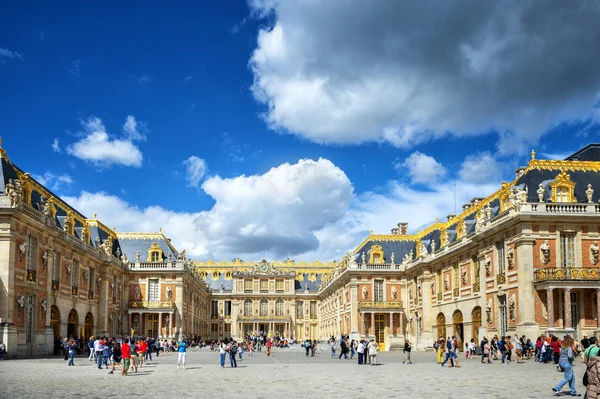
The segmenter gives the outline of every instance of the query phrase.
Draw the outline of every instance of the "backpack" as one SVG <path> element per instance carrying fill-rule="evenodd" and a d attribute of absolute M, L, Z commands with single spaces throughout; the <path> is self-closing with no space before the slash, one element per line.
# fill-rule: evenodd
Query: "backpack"
<path fill-rule="evenodd" d="M 452 350 L 452 341 L 450 340 L 448 340 L 446 346 L 447 344 L 447 348 L 448 350 Z"/>
<path fill-rule="evenodd" d="M 230 349 L 230 352 L 234 354 L 235 354 L 238 352 L 238 348 L 237 345 L 232 345 Z"/>
<path fill-rule="evenodd" d="M 504 342 L 505 341 L 501 340 L 499 342 L 498 340 L 497 346 L 498 344 L 498 348 L 500 351 L 504 351 Z"/>

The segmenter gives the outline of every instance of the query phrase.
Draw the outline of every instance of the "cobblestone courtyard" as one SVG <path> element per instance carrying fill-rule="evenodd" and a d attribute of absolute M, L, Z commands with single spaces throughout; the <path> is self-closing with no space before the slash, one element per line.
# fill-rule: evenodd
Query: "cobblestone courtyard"
<path fill-rule="evenodd" d="M 273 358 L 267 358 L 263 352 L 250 357 L 246 353 L 236 369 L 230 369 L 228 358 L 225 370 L 219 366 L 219 353 L 191 349 L 188 353 L 186 370 L 177 370 L 175 353 L 157 358 L 129 377 L 107 374 L 106 370 L 99 370 L 84 357 L 75 358 L 75 367 L 69 367 L 62 358 L 0 361 L 0 398 L 71 398 L 180 397 L 263 398 L 340 398 L 344 397 L 369 398 L 389 397 L 432 398 L 531 398 L 552 397 L 551 387 L 563 376 L 550 365 L 541 365 L 532 361 L 521 364 L 502 365 L 498 362 L 488 365 L 475 360 L 461 360 L 461 368 L 440 368 L 433 353 L 413 353 L 413 365 L 402 365 L 402 352 L 383 353 L 378 355 L 379 367 L 358 366 L 355 361 L 331 359 L 329 351 L 321 350 L 316 358 L 307 358 L 300 349 L 274 351 Z M 578 392 L 585 393 L 581 380 L 585 367 L 578 358 L 575 369 Z"/>

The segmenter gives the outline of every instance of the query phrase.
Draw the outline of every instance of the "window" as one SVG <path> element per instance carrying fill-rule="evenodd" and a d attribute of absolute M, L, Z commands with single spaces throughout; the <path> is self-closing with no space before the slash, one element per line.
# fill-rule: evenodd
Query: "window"
<path fill-rule="evenodd" d="M 149 280 L 148 291 L 148 296 L 149 302 L 155 302 L 160 301 L 160 294 L 159 287 L 160 289 L 159 283 L 159 279 L 151 279 Z"/>
<path fill-rule="evenodd" d="M 263 292 L 268 292 L 268 280 L 260 280 L 260 291 Z"/>
<path fill-rule="evenodd" d="M 557 187 L 556 192 L 556 202 L 569 202 L 569 193 L 567 188 L 565 187 Z"/>
<path fill-rule="evenodd" d="M 218 272 L 213 272 L 212 275 L 212 279 L 214 280 L 218 280 L 220 277 L 220 273 Z"/>
<path fill-rule="evenodd" d="M 375 280 L 374 283 L 374 301 L 377 302 L 383 302 L 384 300 L 384 281 L 382 280 Z"/>
<path fill-rule="evenodd" d="M 215 318 L 218 317 L 218 301 L 216 300 L 212 300 L 211 303 L 211 318 Z"/>
<path fill-rule="evenodd" d="M 252 283 L 253 285 L 253 280 L 251 279 L 245 279 L 244 282 L 244 292 L 252 292 L 253 290 Z"/>
<path fill-rule="evenodd" d="M 317 310 L 316 301 L 311 301 L 310 304 L 310 317 L 312 318 L 316 318 L 317 316 Z"/>
<path fill-rule="evenodd" d="M 229 300 L 230 301 L 225 301 L 224 314 L 226 316 L 230 316 L 231 314 L 231 301 Z"/>
<path fill-rule="evenodd" d="M 262 299 L 260 302 L 260 316 L 268 316 L 268 302 L 266 299 Z"/>
<path fill-rule="evenodd" d="M 28 249 L 28 256 L 27 269 L 31 271 L 36 271 L 37 263 L 37 258 L 35 255 L 37 252 L 37 239 L 31 236 L 29 236 Z"/>
<path fill-rule="evenodd" d="M 73 261 L 72 280 L 72 287 L 78 287 L 78 278 L 79 266 L 79 262 L 76 260 Z"/>
<path fill-rule="evenodd" d="M 61 254 L 58 252 L 54 252 L 53 260 L 52 279 L 54 281 L 59 281 L 60 262 L 61 258 Z"/>
<path fill-rule="evenodd" d="M 159 262 L 159 253 L 157 252 L 152 252 L 151 255 L 151 262 Z"/>
<path fill-rule="evenodd" d="M 562 267 L 575 267 L 575 233 L 561 233 L 560 237 L 561 251 L 561 263 Z"/>
<path fill-rule="evenodd" d="M 211 323 L 211 332 L 214 333 L 218 332 L 218 324 L 214 323 Z"/>
<path fill-rule="evenodd" d="M 252 314 L 252 306 L 253 308 L 252 300 L 248 299 L 247 298 L 244 302 L 244 308 L 243 313 L 244 311 L 244 316 L 251 316 Z"/>
<path fill-rule="evenodd" d="M 296 303 L 296 316 L 299 317 L 303 317 L 304 312 L 303 307 L 303 302 L 301 301 Z"/>
<path fill-rule="evenodd" d="M 284 302 L 282 299 L 278 299 L 276 302 L 276 306 L 275 310 L 276 316 L 283 316 L 284 314 Z"/>
<path fill-rule="evenodd" d="M 94 268 L 90 268 L 88 284 L 88 290 L 89 292 L 93 292 L 93 287 L 95 274 L 95 270 Z"/>
<path fill-rule="evenodd" d="M 503 240 L 496 243 L 497 256 L 498 264 L 498 274 L 504 274 L 505 270 L 505 247 L 504 242 Z"/>
<path fill-rule="evenodd" d="M 113 301 L 116 300 L 116 296 L 117 288 L 118 281 L 117 276 L 115 276 L 113 277 L 112 288 L 112 297 Z"/>
<path fill-rule="evenodd" d="M 508 322 L 507 322 L 506 295 L 499 297 L 500 319 L 500 334 L 501 336 L 505 336 L 507 331 Z"/>
<path fill-rule="evenodd" d="M 276 291 L 283 292 L 284 290 L 284 281 L 282 280 L 276 280 Z"/>

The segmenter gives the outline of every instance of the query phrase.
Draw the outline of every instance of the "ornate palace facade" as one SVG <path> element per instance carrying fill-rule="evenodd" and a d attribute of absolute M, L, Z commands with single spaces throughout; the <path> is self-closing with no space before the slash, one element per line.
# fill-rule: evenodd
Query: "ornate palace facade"
<path fill-rule="evenodd" d="M 600 145 L 590 145 L 562 161 L 531 160 L 526 167 L 518 169 L 516 177 L 487 198 L 475 198 L 457 215 L 453 215 L 411 235 L 403 222 L 389 234 L 372 234 L 339 261 L 328 262 L 206 261 L 189 261 L 184 251 L 178 251 L 163 233 L 120 233 L 93 218 L 82 215 L 14 164 L 0 147 L 0 335 L 11 356 L 51 355 L 55 338 L 64 336 L 123 335 L 150 336 L 164 338 L 190 334 L 212 339 L 229 337 L 240 338 L 254 332 L 303 339 L 325 339 L 332 335 L 348 334 L 354 337 L 375 337 L 384 350 L 400 348 L 408 337 L 420 348 L 429 347 L 437 336 L 457 335 L 461 341 L 496 334 L 524 334 L 532 338 L 543 332 L 595 335 L 599 331 L 600 277 L 599 254 L 600 228 Z"/>

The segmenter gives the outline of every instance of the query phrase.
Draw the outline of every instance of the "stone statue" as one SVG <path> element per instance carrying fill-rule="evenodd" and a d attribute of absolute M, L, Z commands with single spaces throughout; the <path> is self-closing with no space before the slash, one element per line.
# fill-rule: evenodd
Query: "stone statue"
<path fill-rule="evenodd" d="M 107 240 L 104 240 L 101 246 L 101 248 L 105 254 L 106 256 L 110 257 L 112 254 L 112 241 L 109 239 L 105 239 Z"/>
<path fill-rule="evenodd" d="M 412 299 L 413 296 L 412 291 L 412 285 L 410 285 L 409 284 L 408 289 L 409 298 Z"/>
<path fill-rule="evenodd" d="M 485 218 L 485 212 L 482 210 L 480 210 L 477 215 L 476 219 L 476 223 L 475 228 L 476 232 L 479 232 L 483 230 L 486 221 Z"/>
<path fill-rule="evenodd" d="M 51 214 L 50 205 L 46 198 L 43 195 L 41 198 L 41 209 L 43 213 L 46 217 L 51 217 Z"/>
<path fill-rule="evenodd" d="M 111 281 L 110 286 L 111 293 L 113 293 L 115 289 L 115 284 L 116 283 L 112 282 Z"/>
<path fill-rule="evenodd" d="M 392 251 L 390 258 L 392 266 L 393 265 L 395 264 L 395 256 L 393 252 Z"/>
<path fill-rule="evenodd" d="M 45 299 L 41 299 L 40 304 L 41 311 L 42 313 L 46 313 L 47 309 L 47 300 Z"/>
<path fill-rule="evenodd" d="M 431 244 L 431 251 L 432 255 L 434 253 L 436 249 L 436 245 L 435 240 L 432 239 Z"/>
<path fill-rule="evenodd" d="M 515 310 L 516 304 L 516 298 L 515 294 L 514 294 L 509 297 L 509 316 L 512 322 L 516 321 L 516 314 Z"/>
<path fill-rule="evenodd" d="M 507 250 L 507 259 L 508 267 L 509 269 L 513 269 L 514 265 L 514 251 L 512 247 L 510 245 Z"/>
<path fill-rule="evenodd" d="M 120 247 L 117 247 L 116 252 L 116 257 L 119 258 L 121 257 L 121 252 Z"/>
<path fill-rule="evenodd" d="M 431 295 L 435 294 L 435 281 L 432 280 L 430 283 Z"/>
<path fill-rule="evenodd" d="M 66 215 L 63 220 L 63 229 L 65 232 L 69 232 L 70 230 L 70 225 L 71 221 L 69 215 Z"/>
<path fill-rule="evenodd" d="M 87 244 L 87 229 L 84 227 L 81 232 L 81 240 L 85 243 Z"/>
<path fill-rule="evenodd" d="M 67 278 L 69 278 L 71 274 L 71 270 L 70 265 L 65 265 L 65 273 Z"/>
<path fill-rule="evenodd" d="M 490 325 L 492 322 L 492 300 L 491 298 L 487 301 L 486 306 L 487 321 Z"/>
<path fill-rule="evenodd" d="M 363 286 L 362 289 L 362 294 L 363 300 L 366 300 L 368 297 L 368 291 L 366 286 Z"/>
<path fill-rule="evenodd" d="M 461 268 L 461 274 L 462 284 L 465 285 L 467 284 L 467 268 L 463 265 Z"/>
<path fill-rule="evenodd" d="M 587 198 L 588 203 L 593 203 L 593 201 L 592 199 L 594 191 L 591 184 L 588 184 L 587 186 L 587 190 L 585 191 Z"/>
<path fill-rule="evenodd" d="M 96 248 L 100 248 L 101 244 L 101 241 L 99 236 L 96 236 L 95 241 L 94 239 L 95 245 Z"/>
<path fill-rule="evenodd" d="M 141 298 L 141 291 L 139 286 L 135 286 L 134 291 L 134 296 L 136 300 L 140 300 Z"/>
<path fill-rule="evenodd" d="M 422 296 L 421 285 L 420 283 L 417 283 L 417 296 L 420 297 Z"/>
<path fill-rule="evenodd" d="M 88 275 L 86 270 L 84 270 L 82 274 L 82 277 L 85 282 L 88 278 Z"/>
<path fill-rule="evenodd" d="M 24 302 L 25 298 L 24 295 L 18 295 L 16 301 L 19 309 L 22 309 L 24 306 Z"/>
<path fill-rule="evenodd" d="M 538 186 L 537 192 L 538 198 L 538 202 L 540 202 L 540 203 L 544 202 L 544 195 L 545 191 L 541 182 Z"/>
<path fill-rule="evenodd" d="M 444 280 L 444 288 L 445 290 L 449 290 L 450 289 L 450 285 L 449 276 L 450 275 L 446 274 Z"/>
<path fill-rule="evenodd" d="M 136 262 L 140 262 L 140 252 L 138 251 L 136 251 Z"/>
<path fill-rule="evenodd" d="M 486 220 L 488 220 L 489 221 L 492 217 L 492 209 L 488 202 L 484 209 L 485 210 Z"/>
<path fill-rule="evenodd" d="M 424 257 L 428 255 L 428 251 L 426 245 L 422 242 L 421 241 L 420 248 L 420 256 Z"/>
<path fill-rule="evenodd" d="M 590 261 L 595 265 L 598 263 L 599 259 L 599 248 L 598 243 L 599 242 L 595 241 L 590 245 Z"/>
<path fill-rule="evenodd" d="M 461 233 L 464 238 L 467 234 L 467 225 L 466 221 L 463 221 L 463 223 L 461 227 Z"/>
<path fill-rule="evenodd" d="M 11 207 L 15 207 L 21 202 L 23 194 L 23 188 L 19 179 L 10 179 L 6 187 L 6 193 L 10 201 Z"/>
<path fill-rule="evenodd" d="M 445 246 L 449 245 L 450 243 L 450 235 L 448 231 L 446 230 L 444 233 L 443 238 L 443 242 Z"/>
<path fill-rule="evenodd" d="M 168 300 L 172 299 L 172 290 L 170 286 L 167 286 L 166 291 L 166 295 Z"/>
<path fill-rule="evenodd" d="M 48 262 L 48 253 L 49 252 L 45 251 L 44 252 L 42 255 L 42 264 L 44 267 L 45 268 L 47 266 Z"/>
<path fill-rule="evenodd" d="M 124 254 L 121 256 L 121 260 L 123 264 L 127 265 L 129 263 L 126 254 Z"/>
<path fill-rule="evenodd" d="M 484 264 L 486 271 L 486 275 L 487 277 L 491 276 L 491 258 L 486 254 L 484 258 Z"/>
<path fill-rule="evenodd" d="M 365 264 L 366 262 L 366 255 L 364 251 L 363 251 L 361 256 L 362 264 Z"/>
<path fill-rule="evenodd" d="M 393 286 L 391 290 L 392 299 L 396 300 L 397 298 L 397 290 L 395 286 Z"/>
<path fill-rule="evenodd" d="M 545 240 L 543 244 L 540 247 L 540 257 L 543 264 L 548 264 L 550 260 L 550 250 L 549 241 Z"/>

